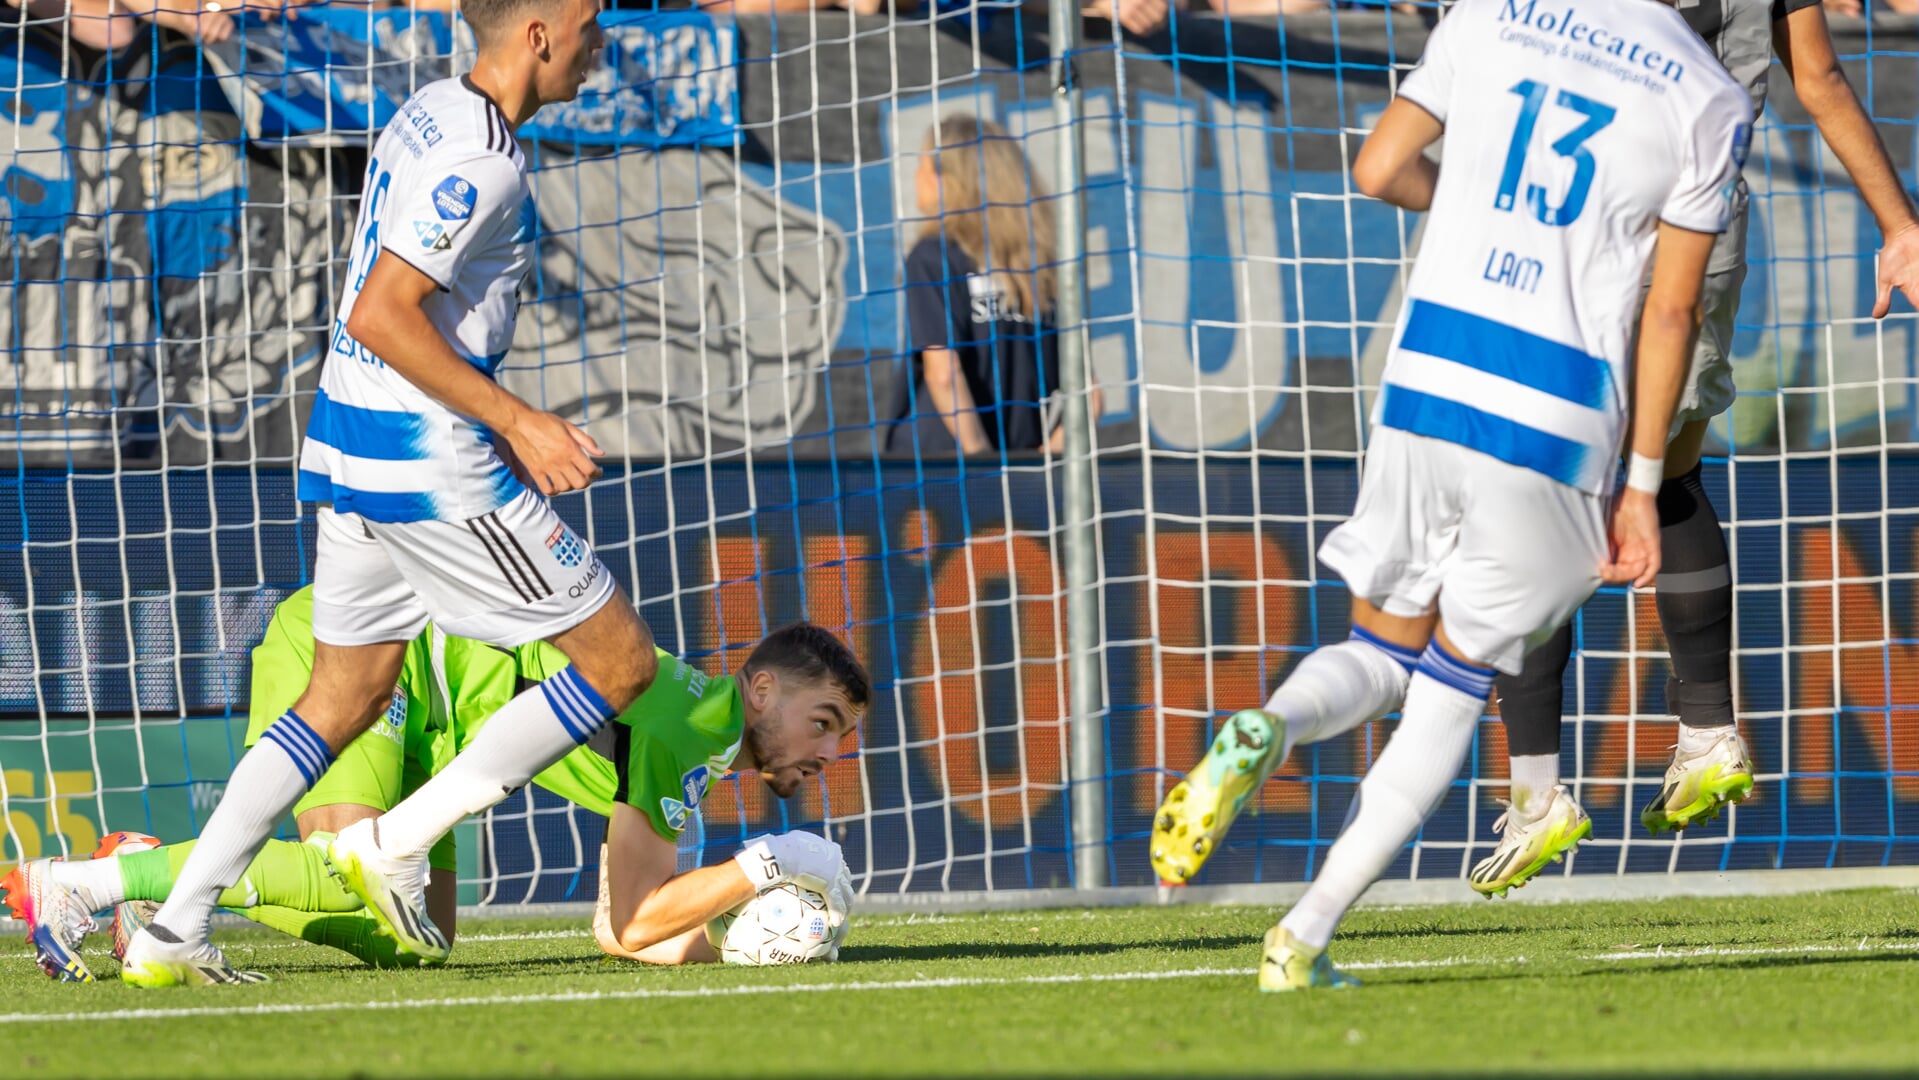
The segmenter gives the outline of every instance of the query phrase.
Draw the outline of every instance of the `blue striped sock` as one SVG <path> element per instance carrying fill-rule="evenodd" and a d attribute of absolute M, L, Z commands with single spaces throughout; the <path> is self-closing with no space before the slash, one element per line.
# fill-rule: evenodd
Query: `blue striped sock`
<path fill-rule="evenodd" d="M 1497 673 L 1494 669 L 1474 664 L 1459 658 L 1446 649 L 1435 639 L 1429 645 L 1419 660 L 1417 670 L 1447 686 L 1482 701 L 1488 697 Z"/>
<path fill-rule="evenodd" d="M 482 812 L 588 740 L 614 716 L 614 709 L 570 666 L 522 692 L 499 708 L 449 765 L 380 819 L 379 847 L 391 858 L 425 857 L 430 847 L 466 816 Z"/>
<path fill-rule="evenodd" d="M 615 712 L 595 689 L 571 666 L 541 682 L 540 686 L 553 712 L 562 725 L 578 744 L 584 744 L 614 716 Z"/>
<path fill-rule="evenodd" d="M 1353 626 L 1351 633 L 1351 639 L 1370 645 L 1393 659 L 1411 673 L 1417 666 L 1421 657 L 1417 651 L 1387 641 L 1358 626 Z"/>
<path fill-rule="evenodd" d="M 220 800 L 201 832 L 197 843 L 175 877 L 169 897 L 152 922 L 154 927 L 169 930 L 180 940 L 203 941 L 220 893 L 240 880 L 248 865 L 274 830 L 335 759 L 329 747 L 298 714 L 289 710 L 266 730 L 259 741 L 237 762 Z"/>
<path fill-rule="evenodd" d="M 286 753 L 304 777 L 309 788 L 323 775 L 334 761 L 334 755 L 324 740 L 291 708 L 261 735 L 262 741 L 272 741 Z"/>

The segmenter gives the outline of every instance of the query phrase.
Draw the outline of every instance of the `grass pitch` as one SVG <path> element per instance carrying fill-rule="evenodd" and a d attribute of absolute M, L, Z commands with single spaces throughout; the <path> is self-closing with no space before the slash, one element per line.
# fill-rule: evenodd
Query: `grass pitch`
<path fill-rule="evenodd" d="M 651 968 L 600 957 L 584 926 L 550 921 L 470 921 L 444 970 L 371 972 L 321 948 L 252 929 L 219 934 L 231 960 L 274 976 L 270 986 L 144 993 L 120 985 L 105 945 L 88 959 L 102 983 L 60 986 L 42 977 L 17 939 L 0 950 L 0 1067 L 9 1078 L 61 1076 L 578 1076 L 1123 1075 L 1443 1074 L 1908 1072 L 1919 1067 L 1919 893 L 1883 890 L 1793 897 L 1523 906 L 1496 903 L 1355 911 L 1335 945 L 1335 957 L 1368 983 L 1356 992 L 1261 996 L 1252 975 L 1271 910 L 1225 906 L 858 919 L 840 964 L 781 969 Z"/>

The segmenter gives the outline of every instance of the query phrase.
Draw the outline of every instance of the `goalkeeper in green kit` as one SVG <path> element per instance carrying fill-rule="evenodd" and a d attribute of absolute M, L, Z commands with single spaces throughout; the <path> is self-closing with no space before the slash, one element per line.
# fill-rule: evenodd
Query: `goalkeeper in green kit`
<path fill-rule="evenodd" d="M 775 793 L 788 798 L 837 758 L 840 739 L 855 728 L 870 698 L 870 681 L 856 656 L 829 631 L 801 622 L 776 631 L 756 646 L 737 676 L 711 677 L 661 651 L 657 679 L 611 726 L 610 758 L 593 744 L 582 746 L 534 778 L 533 784 L 609 818 L 594 936 L 609 954 L 666 964 L 717 960 L 705 923 L 771 887 L 794 880 L 825 895 L 838 934 L 851 890 L 838 845 L 802 831 L 759 838 L 727 862 L 677 874 L 678 837 L 713 780 L 736 768 L 756 770 Z M 443 634 L 432 625 L 410 644 L 389 712 L 345 750 L 294 811 L 303 841 L 270 841 L 219 903 L 254 921 L 311 942 L 339 948 L 375 966 L 412 966 L 418 959 L 397 949 L 391 930 L 328 872 L 325 843 L 341 828 L 389 809 L 450 762 L 493 712 L 528 684 L 543 680 L 568 665 L 561 651 L 541 641 L 509 650 Z M 59 980 L 92 981 L 78 949 L 98 913 L 112 908 L 115 956 L 169 891 L 194 842 L 161 846 L 150 836 L 110 833 L 91 860 L 36 859 L 22 864 L 0 884 L 12 913 L 25 922 L 41 968 Z M 310 587 L 283 601 L 253 656 L 249 746 L 307 685 L 313 653 Z M 456 907 L 454 838 L 449 833 L 430 852 L 429 915 L 452 939 Z"/>

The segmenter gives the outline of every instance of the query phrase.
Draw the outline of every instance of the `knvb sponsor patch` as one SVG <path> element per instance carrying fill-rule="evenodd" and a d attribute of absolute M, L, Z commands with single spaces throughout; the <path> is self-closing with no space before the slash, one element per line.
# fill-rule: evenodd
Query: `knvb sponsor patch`
<path fill-rule="evenodd" d="M 476 193 L 470 182 L 455 175 L 444 179 L 433 189 L 433 206 L 440 218 L 446 221 L 464 221 L 472 215 Z"/>

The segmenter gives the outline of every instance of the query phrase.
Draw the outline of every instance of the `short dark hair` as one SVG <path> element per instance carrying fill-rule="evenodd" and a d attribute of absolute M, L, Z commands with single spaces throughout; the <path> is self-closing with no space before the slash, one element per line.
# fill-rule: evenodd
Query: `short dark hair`
<path fill-rule="evenodd" d="M 838 686 L 855 708 L 864 711 L 870 703 L 871 683 L 865 668 L 849 647 L 838 637 L 824 628 L 806 621 L 799 621 L 775 630 L 756 646 L 743 665 L 742 676 L 749 677 L 760 671 L 769 671 L 809 681 L 826 681 Z"/>
<path fill-rule="evenodd" d="M 550 15 L 554 0 L 461 0 L 460 14 L 473 30 L 477 40 L 491 41 L 499 31 L 506 28 L 515 17 L 536 9 L 543 9 L 542 14 Z"/>

